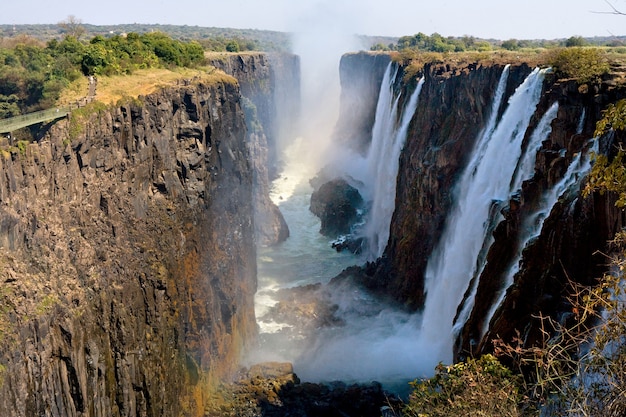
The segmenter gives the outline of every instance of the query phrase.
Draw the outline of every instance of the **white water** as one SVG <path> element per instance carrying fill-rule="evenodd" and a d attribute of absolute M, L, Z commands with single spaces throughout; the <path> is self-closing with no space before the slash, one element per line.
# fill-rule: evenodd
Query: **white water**
<path fill-rule="evenodd" d="M 286 324 L 267 320 L 262 317 L 276 302 L 277 290 L 315 283 L 326 283 L 347 266 L 363 263 L 363 259 L 344 253 L 337 253 L 331 248 L 329 240 L 319 234 L 319 220 L 308 211 L 311 189 L 307 181 L 317 173 L 308 169 L 309 164 L 299 162 L 308 152 L 305 142 L 301 139 L 291 146 L 286 155 L 287 165 L 281 177 L 273 183 L 272 199 L 278 204 L 290 228 L 291 236 L 283 244 L 273 248 L 260 248 L 258 252 L 258 291 L 255 299 L 262 346 L 247 360 L 254 362 L 271 360 L 290 361 L 299 377 L 307 381 L 328 381 L 338 379 L 346 381 L 405 381 L 432 371 L 421 367 L 421 358 L 406 347 L 414 344 L 419 332 L 419 316 L 401 313 L 349 285 L 333 291 L 332 300 L 339 308 L 334 315 L 344 321 L 344 326 L 321 328 L 307 334 Z M 403 110 L 398 108 L 400 100 L 393 95 L 392 86 L 395 66 L 390 65 L 382 85 L 373 135 L 374 139 L 368 157 L 354 160 L 352 166 L 344 165 L 341 169 L 362 185 L 369 178 L 374 179 L 363 194 L 382 201 L 372 204 L 376 226 L 372 230 L 376 235 L 373 240 L 381 252 L 386 244 L 395 198 L 395 187 L 400 153 L 405 141 L 409 123 L 415 111 L 423 81 L 419 82 Z"/>
<path fill-rule="evenodd" d="M 457 190 L 456 205 L 448 219 L 444 232 L 427 265 L 425 277 L 426 296 L 420 337 L 423 345 L 436 346 L 437 353 L 429 359 L 435 364 L 441 361 L 450 363 L 452 359 L 453 323 L 456 311 L 478 267 L 476 263 L 489 230 L 489 219 L 493 203 L 508 199 L 513 176 L 522 152 L 522 140 L 541 93 L 543 73 L 536 68 L 513 94 L 501 119 L 490 135 L 488 128 L 475 148 L 484 152 L 475 152 L 461 177 Z"/>
<path fill-rule="evenodd" d="M 593 141 L 592 148 L 584 153 L 579 153 L 575 155 L 569 166 L 567 171 L 561 180 L 546 192 L 535 212 L 530 215 L 520 236 L 520 242 L 516 256 L 514 261 L 504 280 L 503 285 L 498 294 L 498 299 L 492 306 L 483 323 L 482 330 L 482 337 L 486 334 L 490 322 L 493 316 L 505 298 L 506 292 L 513 283 L 514 278 L 519 270 L 523 250 L 531 241 L 539 236 L 544 222 L 559 199 L 564 194 L 573 186 L 579 184 L 581 179 L 584 178 L 591 168 L 590 152 L 597 152 L 598 141 Z"/>
<path fill-rule="evenodd" d="M 250 363 L 275 360 L 295 362 L 301 351 L 301 339 L 307 335 L 301 334 L 300 329 L 292 329 L 289 324 L 265 320 L 262 318 L 277 301 L 276 294 L 281 289 L 317 283 L 326 283 L 345 268 L 358 263 L 358 258 L 346 252 L 339 253 L 332 249 L 330 240 L 319 233 L 321 221 L 309 211 L 310 198 L 312 191 L 309 181 L 318 172 L 301 156 L 308 154 L 309 143 L 304 139 L 298 137 L 285 151 L 286 166 L 280 177 L 273 182 L 270 196 L 279 207 L 290 229 L 290 237 L 283 243 L 274 247 L 258 248 L 257 253 L 258 281 L 258 290 L 255 297 L 255 310 L 260 331 L 261 345 L 248 360 Z"/>
<path fill-rule="evenodd" d="M 544 115 L 533 132 L 528 142 L 526 149 L 518 162 L 514 179 L 509 189 L 510 193 L 514 192 L 520 189 L 523 181 L 531 178 L 534 173 L 534 168 L 536 160 L 536 155 L 543 141 L 547 138 L 551 131 L 551 124 L 558 112 L 558 102 L 555 102 Z M 453 328 L 455 336 L 461 331 L 471 312 L 474 306 L 480 276 L 485 266 L 484 256 L 478 263 L 480 267 L 474 275 L 469 296 L 467 298 L 460 313 L 455 322 Z M 487 244 L 483 246 L 486 250 L 493 242 L 493 237 L 489 233 Z M 490 222 L 494 225 L 502 219 L 501 213 L 497 213 L 497 217 Z"/>
<path fill-rule="evenodd" d="M 399 165 L 399 158 L 406 139 L 408 127 L 417 107 L 419 95 L 424 82 L 422 77 L 402 113 L 400 124 L 396 123 L 400 95 L 394 99 L 393 92 L 393 85 L 397 72 L 397 68 L 393 77 L 391 75 L 394 66 L 390 63 L 386 71 L 381 87 L 372 134 L 372 141 L 366 159 L 368 170 L 367 177 L 364 181 L 367 190 L 363 193 L 371 198 L 372 202 L 365 229 L 365 234 L 368 242 L 367 247 L 368 257 L 371 261 L 381 256 L 388 242 L 391 219 L 395 208 L 396 184 Z"/>
<path fill-rule="evenodd" d="M 550 123 L 559 108 L 555 106 L 548 111 L 529 140 L 526 150 L 522 149 L 522 141 L 540 95 L 543 75 L 539 70 L 533 71 L 511 98 L 501 120 L 497 122 L 497 111 L 500 107 L 508 76 L 508 66 L 503 72 L 492 106 L 491 115 L 457 187 L 457 203 L 448 220 L 443 235 L 428 264 L 426 274 L 426 304 L 422 315 L 402 313 L 356 289 L 348 286 L 334 290 L 332 300 L 340 309 L 334 314 L 345 322 L 343 326 L 317 329 L 311 334 L 305 334 L 285 323 L 263 321 L 262 316 L 276 301 L 276 293 L 279 289 L 320 282 L 325 283 L 346 267 L 363 261 L 352 255 L 333 251 L 328 240 L 319 234 L 319 221 L 308 210 L 311 189 L 307 181 L 317 173 L 297 161 L 309 151 L 297 140 L 288 153 L 288 164 L 282 176 L 274 182 L 272 197 L 282 211 L 291 230 L 291 237 L 279 247 L 260 249 L 258 258 L 259 286 L 256 302 L 263 345 L 250 362 L 269 360 L 291 361 L 301 379 L 314 382 L 335 380 L 397 382 L 431 374 L 437 363 L 452 361 L 453 325 L 455 313 L 472 279 L 484 266 L 484 254 L 491 241 L 489 219 L 494 207 L 507 200 L 525 179 L 531 176 L 537 149 L 548 134 Z M 376 185 L 359 191 L 373 200 L 368 233 L 373 257 L 382 254 L 389 235 L 389 226 L 395 203 L 395 189 L 399 155 L 404 143 L 409 122 L 414 114 L 423 81 L 417 87 L 404 110 L 398 109 L 399 97 L 394 97 L 391 87 L 394 76 L 390 66 L 381 87 L 372 145 L 367 157 L 346 161 L 343 169 L 359 183 L 368 178 L 377 178 Z M 546 206 L 552 206 L 569 182 L 565 182 L 546 198 Z M 463 324 L 473 305 L 473 294 L 464 307 L 458 323 Z M 528 240 L 540 230 L 545 214 L 537 215 L 536 228 L 529 231 Z M 565 176 L 576 178 L 582 169 Z M 397 128 L 398 111 L 403 114 Z"/>

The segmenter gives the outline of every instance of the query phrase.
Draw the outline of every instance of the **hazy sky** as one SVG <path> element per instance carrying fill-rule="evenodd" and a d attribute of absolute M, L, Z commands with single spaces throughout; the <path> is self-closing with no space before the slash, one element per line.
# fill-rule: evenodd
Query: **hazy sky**
<path fill-rule="evenodd" d="M 57 23 L 72 14 L 86 24 L 151 23 L 279 30 L 292 32 L 318 25 L 336 29 L 341 28 L 351 33 L 395 36 L 437 32 L 445 36 L 471 35 L 486 38 L 509 39 L 563 38 L 574 35 L 589 36 L 626 35 L 626 17 L 593 13 L 593 11 L 611 11 L 605 0 L 522 0 L 340 0 L 111 0 L 101 1 L 79 0 L 0 0 L 0 24 Z M 615 7 L 626 12 L 626 0 L 610 0 Z"/>

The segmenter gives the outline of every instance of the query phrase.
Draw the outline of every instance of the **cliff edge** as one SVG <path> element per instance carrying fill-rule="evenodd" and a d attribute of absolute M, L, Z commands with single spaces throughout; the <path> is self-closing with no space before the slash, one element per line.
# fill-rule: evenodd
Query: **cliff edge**
<path fill-rule="evenodd" d="M 233 371 L 243 347 L 256 333 L 252 298 L 257 287 L 252 198 L 253 179 L 238 86 L 235 80 L 218 82 L 190 81 L 112 108 L 95 103 L 72 114 L 69 121 L 58 122 L 40 142 L 16 148 L 5 146 L 0 157 L 0 361 L 0 414 L 16 416 L 130 416 L 197 415 L 203 413 L 208 385 Z"/>

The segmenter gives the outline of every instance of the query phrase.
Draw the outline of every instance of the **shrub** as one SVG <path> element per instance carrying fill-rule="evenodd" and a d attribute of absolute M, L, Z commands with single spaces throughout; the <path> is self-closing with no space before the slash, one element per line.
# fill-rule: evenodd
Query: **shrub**
<path fill-rule="evenodd" d="M 435 377 L 425 380 L 417 380 L 411 383 L 413 390 L 404 409 L 404 415 L 416 417 L 422 416 L 437 417 L 478 415 L 483 416 L 520 416 L 519 404 L 522 399 L 520 395 L 520 388 L 521 378 L 515 375 L 492 355 L 485 355 L 478 359 L 472 359 L 449 366 L 439 365 L 436 369 Z"/>
<path fill-rule="evenodd" d="M 552 51 L 549 58 L 549 62 L 555 71 L 556 75 L 561 78 L 573 78 L 578 80 L 581 84 L 599 81 L 600 77 L 608 72 L 610 68 L 605 55 L 602 51 L 596 48 L 570 47 L 572 48 L 560 48 Z"/>

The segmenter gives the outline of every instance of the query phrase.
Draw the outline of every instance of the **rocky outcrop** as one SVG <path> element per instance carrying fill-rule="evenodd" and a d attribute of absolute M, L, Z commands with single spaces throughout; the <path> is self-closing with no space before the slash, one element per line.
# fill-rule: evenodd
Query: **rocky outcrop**
<path fill-rule="evenodd" d="M 54 126 L 45 138 L 22 149 L 5 148 L 0 158 L 0 306 L 0 414 L 15 416 L 188 416 L 203 414 L 207 389 L 214 381 L 234 371 L 243 348 L 257 333 L 252 301 L 257 284 L 252 208 L 253 179 L 238 88 L 235 80 L 191 81 L 110 109 L 95 103 Z"/>
<path fill-rule="evenodd" d="M 284 241 L 289 235 L 288 227 L 276 205 L 269 198 L 269 182 L 277 170 L 278 158 L 278 150 L 287 137 L 292 138 L 299 110 L 299 61 L 297 56 L 286 54 L 278 54 L 268 55 L 259 53 L 246 54 L 209 54 L 211 64 L 236 78 L 240 85 L 249 136 L 248 141 L 251 151 L 254 176 L 255 223 L 257 242 L 263 246 L 271 245 Z"/>
<path fill-rule="evenodd" d="M 381 384 L 374 382 L 367 384 L 348 384 L 338 381 L 328 384 L 319 384 L 302 382 L 293 371 L 291 364 L 270 362 L 252 366 L 249 370 L 243 370 L 238 380 L 224 389 L 229 393 L 226 401 L 212 411 L 211 415 L 246 416 L 255 416 L 340 417 L 378 417 L 382 415 L 393 415 L 401 409 L 403 403 L 396 397 L 383 391 Z"/>
<path fill-rule="evenodd" d="M 321 219 L 321 226 L 320 233 L 326 236 L 333 237 L 351 233 L 352 229 L 355 223 L 361 219 L 359 213 L 363 208 L 363 200 L 357 189 L 348 184 L 344 179 L 336 179 L 325 183 L 312 193 L 310 207 L 311 212 Z"/>

